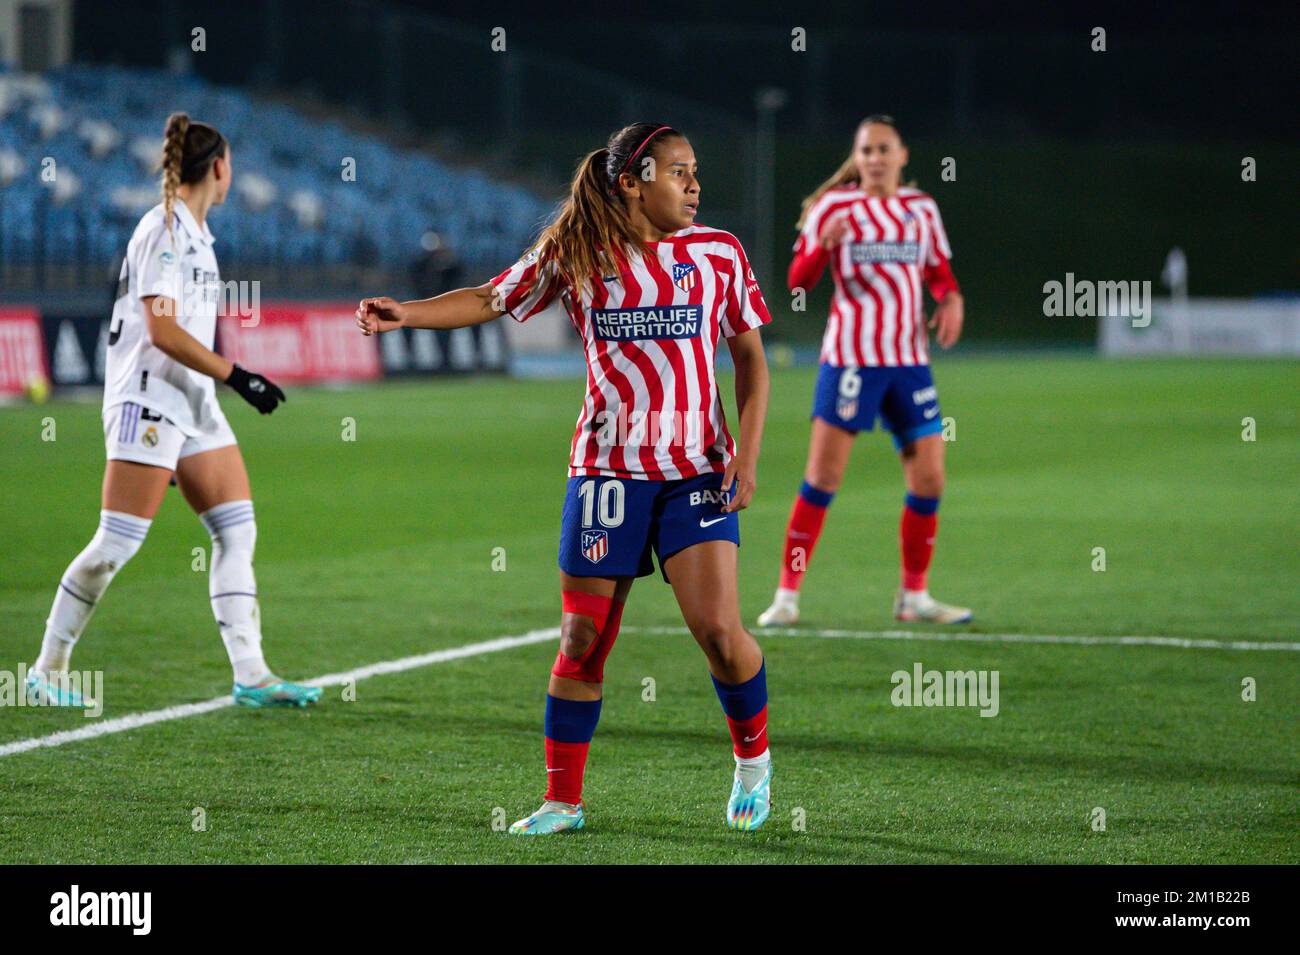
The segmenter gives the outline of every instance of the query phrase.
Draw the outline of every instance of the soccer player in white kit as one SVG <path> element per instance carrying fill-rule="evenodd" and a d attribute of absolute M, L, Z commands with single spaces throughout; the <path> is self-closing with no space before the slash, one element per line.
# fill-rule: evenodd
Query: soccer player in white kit
<path fill-rule="evenodd" d="M 779 583 L 772 605 L 758 617 L 759 626 L 792 625 L 799 620 L 799 589 L 835 492 L 839 489 L 856 434 L 873 429 L 877 418 L 890 430 L 901 461 L 906 490 L 900 525 L 901 579 L 893 610 L 898 620 L 954 624 L 972 620 L 971 610 L 943 603 L 930 596 L 926 582 L 937 529 L 937 512 L 944 485 L 944 443 L 938 397 L 930 369 L 921 287 L 924 282 L 937 304 L 930 323 L 942 348 L 956 344 L 964 319 L 964 301 L 949 263 L 952 254 L 936 202 L 922 191 L 900 184 L 909 155 L 891 116 L 873 115 L 859 123 L 850 155 L 827 181 L 805 200 L 788 281 L 791 290 L 811 288 L 829 265 L 835 287 L 821 354 L 821 363 L 812 410 L 812 435 L 804 479 L 789 517 Z"/>
<path fill-rule="evenodd" d="M 38 658 L 27 677 L 28 693 L 42 703 L 70 706 L 91 705 L 64 680 L 73 648 L 112 579 L 140 548 L 172 479 L 212 536 L 209 599 L 234 672 L 234 702 L 248 707 L 304 706 L 320 698 L 321 689 L 285 682 L 271 672 L 263 656 L 258 601 L 252 565 L 256 532 L 249 480 L 236 439 L 216 399 L 215 381 L 223 381 L 265 415 L 286 398 L 275 384 L 212 352 L 221 286 L 211 231 L 204 220 L 211 206 L 223 204 L 233 178 L 229 142 L 215 129 L 175 112 L 166 123 L 161 164 L 163 200 L 143 217 L 128 244 L 110 325 L 103 416 L 107 456 L 100 525 L 90 543 L 68 566 L 57 589 Z"/>

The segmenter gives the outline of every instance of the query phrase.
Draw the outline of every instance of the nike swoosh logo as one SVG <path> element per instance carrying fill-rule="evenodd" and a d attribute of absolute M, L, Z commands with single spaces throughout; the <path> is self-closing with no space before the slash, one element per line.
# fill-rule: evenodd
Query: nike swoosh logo
<path fill-rule="evenodd" d="M 926 419 L 930 419 L 934 417 L 938 412 L 937 408 L 933 409 L 929 409 L 923 413 Z"/>
<path fill-rule="evenodd" d="M 766 728 L 766 723 L 755 736 L 751 737 L 744 737 L 744 743 L 750 743 L 756 741 L 762 735 Z"/>
<path fill-rule="evenodd" d="M 549 773 L 559 772 L 565 770 L 562 768 L 548 768 L 546 771 Z"/>
<path fill-rule="evenodd" d="M 699 523 L 701 528 L 705 528 L 717 523 L 726 519 L 726 515 L 706 521 L 702 517 Z"/>

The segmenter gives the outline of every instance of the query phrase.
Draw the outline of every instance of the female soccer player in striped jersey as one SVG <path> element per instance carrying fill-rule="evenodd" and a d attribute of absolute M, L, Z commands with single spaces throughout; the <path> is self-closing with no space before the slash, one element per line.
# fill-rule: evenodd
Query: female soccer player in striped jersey
<path fill-rule="evenodd" d="M 215 380 L 224 381 L 263 414 L 272 412 L 285 395 L 265 377 L 249 372 L 212 351 L 221 288 L 212 234 L 205 221 L 211 206 L 223 204 L 233 178 L 228 140 L 214 128 L 176 112 L 166 122 L 161 166 L 163 201 L 144 215 L 130 239 L 120 275 L 107 348 L 103 418 L 107 455 L 99 530 L 68 567 L 56 592 L 39 656 L 27 679 L 30 694 L 53 705 L 89 706 L 59 675 L 66 673 L 71 652 L 111 580 L 140 548 L 172 478 L 212 536 L 209 582 L 211 605 L 233 669 L 235 702 L 248 706 L 303 706 L 320 698 L 321 689 L 288 683 L 271 674 L 263 655 L 258 603 L 252 565 L 256 528 L 249 481 L 235 437 L 215 397 Z"/>
<path fill-rule="evenodd" d="M 949 264 L 951 252 L 935 200 L 924 192 L 899 185 L 909 155 L 891 116 L 872 115 L 858 125 L 851 154 L 832 177 L 805 200 L 788 280 L 791 290 L 812 288 L 830 263 L 835 286 L 825 333 L 812 413 L 812 435 L 805 475 L 788 523 L 780 580 L 773 604 L 758 617 L 761 627 L 797 623 L 799 588 L 835 492 L 839 489 L 856 433 L 871 430 L 878 415 L 900 452 L 906 492 L 900 527 L 902 578 L 893 609 L 897 620 L 961 623 L 971 620 L 971 610 L 939 603 L 929 595 L 927 583 L 944 480 L 944 445 L 937 394 L 930 371 L 921 287 L 923 280 L 937 304 L 930 324 L 941 347 L 950 348 L 959 338 L 963 321 L 963 299 Z"/>
<path fill-rule="evenodd" d="M 633 580 L 653 572 L 653 550 L 690 631 L 704 652 L 731 732 L 736 765 L 725 818 L 733 829 L 756 829 L 769 813 L 771 768 L 767 745 L 765 665 L 759 646 L 740 621 L 737 580 L 738 512 L 750 503 L 768 397 L 768 375 L 759 328 L 771 320 L 744 251 L 733 234 L 695 223 L 701 190 L 693 150 L 684 135 L 665 125 L 640 123 L 623 128 L 581 162 L 565 204 L 528 254 L 488 283 L 411 303 L 382 298 L 362 300 L 357 321 L 366 335 L 399 327 L 452 328 L 490 321 L 504 312 L 521 323 L 543 314 L 566 317 L 582 341 L 588 371 L 585 396 L 572 441 L 559 553 L 562 606 L 561 646 L 550 675 L 544 725 L 548 784 L 542 808 L 510 827 L 516 835 L 546 834 L 583 827 L 582 784 L 587 752 L 601 709 L 603 672 Z M 736 397 L 740 420 L 739 448 L 727 430 L 713 362 L 719 339 L 725 339 L 736 368 Z"/>

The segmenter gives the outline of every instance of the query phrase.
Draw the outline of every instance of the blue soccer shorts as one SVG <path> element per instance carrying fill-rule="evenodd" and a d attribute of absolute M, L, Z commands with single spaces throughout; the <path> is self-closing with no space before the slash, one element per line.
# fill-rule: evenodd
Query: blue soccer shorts
<path fill-rule="evenodd" d="M 929 366 L 857 367 L 838 367 L 823 362 L 819 370 L 811 416 L 843 429 L 853 432 L 873 430 L 877 416 L 893 435 L 895 445 L 898 449 L 924 436 L 941 433 L 943 425 L 936 391 Z"/>
<path fill-rule="evenodd" d="M 653 572 L 652 550 L 662 571 L 666 560 L 685 548 L 704 541 L 727 540 L 739 546 L 739 514 L 720 510 L 730 499 L 730 492 L 721 490 L 722 474 L 714 472 L 679 480 L 640 480 L 598 476 L 570 477 L 563 506 L 559 559 L 560 570 L 574 577 L 604 577 L 647 576 Z"/>

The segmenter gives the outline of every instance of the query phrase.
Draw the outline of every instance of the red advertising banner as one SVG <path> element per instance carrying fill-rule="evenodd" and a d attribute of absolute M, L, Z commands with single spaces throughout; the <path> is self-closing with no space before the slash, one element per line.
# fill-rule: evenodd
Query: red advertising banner
<path fill-rule="evenodd" d="M 15 308 L 0 308 L 0 394 L 22 394 L 30 383 L 38 377 L 48 381 L 49 374 L 39 313 L 35 309 Z"/>
<path fill-rule="evenodd" d="M 363 337 L 355 323 L 355 303 L 273 303 L 262 304 L 254 317 L 222 316 L 218 322 L 220 352 L 229 359 L 276 382 L 298 383 L 328 381 L 354 381 L 380 378 L 383 372 L 377 337 Z"/>

